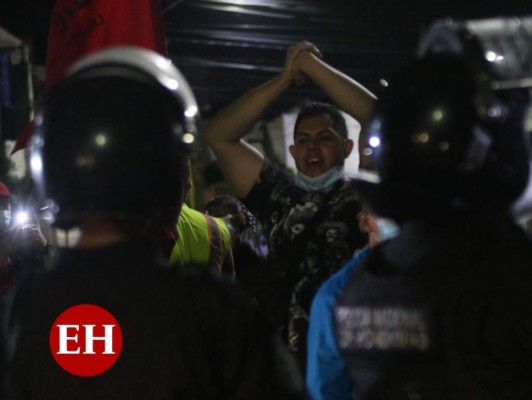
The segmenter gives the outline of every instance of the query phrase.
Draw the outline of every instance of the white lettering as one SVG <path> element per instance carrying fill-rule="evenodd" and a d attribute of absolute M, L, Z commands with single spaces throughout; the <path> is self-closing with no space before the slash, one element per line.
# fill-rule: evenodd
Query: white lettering
<path fill-rule="evenodd" d="M 112 347 L 113 343 L 113 329 L 115 325 L 102 325 L 105 331 L 104 336 L 99 337 L 95 337 L 93 331 L 95 325 L 83 325 L 85 328 L 86 345 L 85 350 L 82 354 L 95 354 L 93 349 L 94 345 L 94 341 L 99 340 L 103 340 L 105 343 L 105 351 L 101 354 L 115 354 Z"/>
<path fill-rule="evenodd" d="M 335 311 L 338 324 L 338 343 L 340 348 L 345 349 L 384 350 L 394 349 L 401 350 L 412 350 L 427 351 L 431 345 L 429 326 L 429 317 L 428 310 L 421 307 L 360 307 L 338 306 Z"/>
<path fill-rule="evenodd" d="M 73 341 L 77 343 L 78 336 L 77 334 L 73 336 L 68 336 L 68 329 L 72 328 L 79 332 L 79 325 L 59 325 L 58 323 L 57 327 L 59 328 L 59 350 L 57 354 L 80 354 L 80 347 L 78 346 L 76 350 L 68 351 L 68 341 Z"/>

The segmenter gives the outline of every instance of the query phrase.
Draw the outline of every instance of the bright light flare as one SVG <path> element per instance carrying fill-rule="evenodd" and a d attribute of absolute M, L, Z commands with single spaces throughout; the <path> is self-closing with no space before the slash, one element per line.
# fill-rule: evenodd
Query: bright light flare
<path fill-rule="evenodd" d="M 95 141 L 96 145 L 100 147 L 104 147 L 107 144 L 108 140 L 107 136 L 104 134 L 100 133 L 95 136 Z"/>
<path fill-rule="evenodd" d="M 501 62 L 503 59 L 504 61 L 504 56 L 501 55 L 495 52 L 495 51 L 490 50 L 485 53 L 485 58 L 490 62 Z"/>
<path fill-rule="evenodd" d="M 28 212 L 24 210 L 19 210 L 15 215 L 15 224 L 18 225 L 22 225 L 26 224 L 30 220 L 30 216 Z"/>
<path fill-rule="evenodd" d="M 369 138 L 369 145 L 374 148 L 379 147 L 381 142 L 379 138 L 375 136 L 373 136 Z"/>
<path fill-rule="evenodd" d="M 168 89 L 173 90 L 177 90 L 179 87 L 179 83 L 176 79 L 170 78 L 165 77 L 163 80 L 163 83 Z"/>
<path fill-rule="evenodd" d="M 194 135 L 190 133 L 186 133 L 183 135 L 183 139 L 182 139 L 184 143 L 189 144 L 193 143 L 195 139 Z"/>
<path fill-rule="evenodd" d="M 30 161 L 30 165 L 31 169 L 34 174 L 40 174 L 42 171 L 43 164 L 40 155 L 35 154 L 31 156 Z"/>
<path fill-rule="evenodd" d="M 195 117 L 196 116 L 198 112 L 198 108 L 195 106 L 188 106 L 184 113 L 186 117 L 191 118 Z"/>

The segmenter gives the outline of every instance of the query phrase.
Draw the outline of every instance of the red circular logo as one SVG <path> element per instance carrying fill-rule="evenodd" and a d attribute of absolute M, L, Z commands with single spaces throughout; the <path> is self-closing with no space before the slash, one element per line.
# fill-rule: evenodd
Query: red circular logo
<path fill-rule="evenodd" d="M 120 354 L 122 347 L 122 331 L 117 321 L 112 314 L 103 308 L 92 304 L 83 304 L 68 308 L 58 316 L 50 330 L 49 343 L 52 354 L 57 363 L 66 371 L 76 376 L 89 377 L 101 374 L 113 366 Z"/>

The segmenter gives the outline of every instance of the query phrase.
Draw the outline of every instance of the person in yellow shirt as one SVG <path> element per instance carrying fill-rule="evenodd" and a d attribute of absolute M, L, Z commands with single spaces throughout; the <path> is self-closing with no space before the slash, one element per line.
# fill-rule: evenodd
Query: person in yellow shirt
<path fill-rule="evenodd" d="M 181 209 L 176 228 L 177 232 L 177 239 L 172 249 L 170 256 L 170 263 L 174 264 L 177 263 L 182 265 L 186 263 L 197 264 L 206 264 L 227 276 L 234 278 L 235 274 L 234 262 L 232 254 L 232 236 L 230 230 L 231 226 L 224 222 L 224 220 L 207 215 L 190 207 L 185 203 L 193 186 L 190 159 L 187 163 L 188 171 L 184 189 L 183 197 L 184 201 Z"/>
<path fill-rule="evenodd" d="M 230 230 L 222 219 L 209 216 L 191 208 L 183 204 L 179 217 L 177 225 L 178 238 L 171 253 L 170 262 L 183 264 L 188 263 L 207 264 L 215 268 L 223 274 L 234 277 L 234 266 L 231 248 L 231 235 Z"/>

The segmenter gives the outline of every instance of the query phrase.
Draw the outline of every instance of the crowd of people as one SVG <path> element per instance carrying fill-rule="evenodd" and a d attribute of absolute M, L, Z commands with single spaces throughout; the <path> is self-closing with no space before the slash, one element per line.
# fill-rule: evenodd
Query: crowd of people
<path fill-rule="evenodd" d="M 9 190 L 0 183 L 0 269 L 2 309 L 0 394 L 7 399 L 111 398 L 116 399 L 523 399 L 532 398 L 530 372 L 532 321 L 528 266 L 532 260 L 530 240 L 511 218 L 510 208 L 528 184 L 530 143 L 523 126 L 530 95 L 526 87 L 496 92 L 478 81 L 474 67 L 457 54 L 427 55 L 398 70 L 380 100 L 363 86 L 325 62 L 319 48 L 306 41 L 289 48 L 282 73 L 248 93 L 213 117 L 202 132 L 196 133 L 197 104 L 184 76 L 159 54 L 134 48 L 118 48 L 95 53 L 80 61 L 44 98 L 36 125 L 32 154 L 32 176 L 41 196 L 53 205 L 55 226 L 80 229 L 80 239 L 70 248 L 55 248 L 48 267 L 31 274 L 16 275 Z M 92 377 L 74 376 L 56 363 L 48 341 L 55 319 L 65 310 L 81 304 L 95 304 L 111 312 L 120 324 L 124 343 L 121 355 L 111 369 Z M 289 150 L 297 166 L 294 175 L 269 160 L 243 139 L 268 107 L 288 88 L 310 79 L 336 103 L 306 102 L 299 109 Z M 224 195 L 215 198 L 200 211 L 188 207 L 190 143 L 197 133 L 205 137 L 236 197 Z M 359 178 L 347 179 L 343 163 L 355 147 L 364 154 Z M 361 124 L 360 140 L 356 147 L 340 109 Z M 37 247 L 49 248 L 38 227 L 32 226 L 24 240 Z M 503 116 L 481 112 L 494 104 L 504 108 Z M 167 232 L 172 244 L 163 246 L 154 231 Z M 480 93 L 491 102 L 479 105 Z"/>

